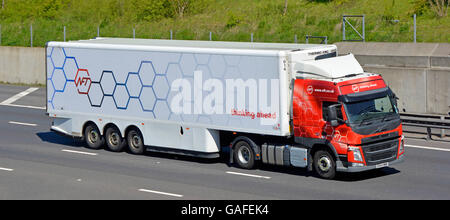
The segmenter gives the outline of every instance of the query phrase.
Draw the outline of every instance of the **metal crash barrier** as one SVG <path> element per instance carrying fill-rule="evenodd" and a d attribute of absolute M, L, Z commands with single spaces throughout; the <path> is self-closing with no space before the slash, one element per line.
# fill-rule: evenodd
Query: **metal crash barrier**
<path fill-rule="evenodd" d="M 432 135 L 431 128 L 440 129 L 440 136 L 441 138 L 445 138 L 445 130 L 450 130 L 450 117 L 446 116 L 428 115 L 411 114 L 407 113 L 402 113 L 400 114 L 401 116 L 402 124 L 406 126 L 418 127 L 422 127 L 427 129 L 427 140 L 431 140 L 432 139 Z"/>

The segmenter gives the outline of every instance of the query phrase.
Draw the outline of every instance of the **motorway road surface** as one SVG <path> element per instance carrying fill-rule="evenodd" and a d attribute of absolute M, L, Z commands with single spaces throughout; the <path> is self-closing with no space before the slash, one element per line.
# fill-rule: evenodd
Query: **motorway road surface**
<path fill-rule="evenodd" d="M 336 180 L 323 180 L 310 175 L 304 169 L 279 167 L 263 165 L 254 170 L 243 170 L 228 166 L 225 159 L 210 160 L 154 153 L 148 153 L 142 156 L 137 156 L 126 153 L 115 153 L 104 150 L 92 150 L 85 148 L 83 143 L 54 133 L 49 131 L 50 121 L 45 114 L 45 88 L 31 89 L 27 87 L 0 85 L 0 199 L 180 199 L 220 200 L 313 199 L 450 199 L 450 143 L 407 138 L 406 161 L 398 165 L 380 170 L 354 174 L 340 174 Z"/>

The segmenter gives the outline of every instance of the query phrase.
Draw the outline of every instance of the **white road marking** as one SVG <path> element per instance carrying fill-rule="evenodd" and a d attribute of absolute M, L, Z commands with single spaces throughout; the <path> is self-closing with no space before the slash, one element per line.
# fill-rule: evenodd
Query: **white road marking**
<path fill-rule="evenodd" d="M 263 176 L 256 175 L 250 174 L 241 173 L 228 171 L 226 173 L 234 175 L 237 175 L 251 177 L 258 178 L 267 179 L 271 179 L 271 177 Z"/>
<path fill-rule="evenodd" d="M 6 104 L 0 103 L 1 106 L 6 106 L 15 107 L 26 108 L 33 109 L 44 110 L 47 108 L 45 107 L 30 106 L 24 105 L 8 104 Z"/>
<path fill-rule="evenodd" d="M 99 154 L 95 153 L 85 152 L 80 151 L 68 150 L 64 149 L 60 151 L 66 152 L 79 154 L 88 155 L 95 156 Z"/>
<path fill-rule="evenodd" d="M 12 104 L 12 103 L 25 96 L 39 89 L 40 88 L 32 87 L 22 92 L 17 94 L 2 102 L 1 103 L 1 104 L 6 105 Z"/>
<path fill-rule="evenodd" d="M 165 195 L 175 197 L 179 197 L 179 198 L 183 197 L 183 195 L 170 193 L 157 191 L 145 189 L 139 189 L 138 191 L 150 193 Z"/>
<path fill-rule="evenodd" d="M 0 170 L 5 171 L 11 172 L 15 170 L 13 169 L 0 167 Z"/>
<path fill-rule="evenodd" d="M 39 125 L 35 124 L 27 123 L 20 122 L 10 121 L 7 123 L 12 124 L 21 125 L 35 127 Z"/>
<path fill-rule="evenodd" d="M 431 147 L 422 146 L 412 145 L 405 145 L 405 147 L 415 148 L 426 149 L 430 150 L 445 151 L 450 152 L 450 149 L 441 148 Z"/>

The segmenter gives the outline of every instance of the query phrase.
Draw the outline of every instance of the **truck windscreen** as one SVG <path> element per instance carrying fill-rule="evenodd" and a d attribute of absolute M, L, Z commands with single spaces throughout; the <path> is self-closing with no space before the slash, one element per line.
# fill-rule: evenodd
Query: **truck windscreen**
<path fill-rule="evenodd" d="M 358 102 L 344 103 L 346 113 L 349 123 L 353 124 L 357 123 L 358 124 L 368 123 L 374 120 L 382 119 L 383 121 L 390 118 L 390 116 L 398 116 L 398 111 L 392 99 L 388 94 L 386 96 L 378 98 L 360 101 Z"/>

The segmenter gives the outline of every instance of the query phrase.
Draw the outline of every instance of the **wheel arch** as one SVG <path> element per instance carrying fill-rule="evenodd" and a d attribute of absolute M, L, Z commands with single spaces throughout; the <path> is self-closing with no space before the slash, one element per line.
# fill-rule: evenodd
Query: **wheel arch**
<path fill-rule="evenodd" d="M 328 151 L 331 155 L 332 156 L 333 156 L 336 162 L 338 159 L 339 158 L 337 153 L 333 146 L 332 147 L 331 143 L 317 143 L 310 147 L 310 153 L 313 157 L 314 156 L 316 152 L 320 150 L 324 150 Z"/>
<path fill-rule="evenodd" d="M 241 141 L 244 141 L 248 143 L 252 148 L 255 154 L 255 160 L 261 160 L 261 147 L 254 142 L 250 137 L 244 136 L 237 136 L 231 143 L 231 152 L 233 152 L 236 144 Z"/>
<path fill-rule="evenodd" d="M 124 134 L 123 130 L 120 129 L 119 126 L 118 127 L 115 123 L 111 122 L 108 122 L 103 128 L 102 130 L 103 134 L 104 135 L 105 135 L 108 128 L 114 127 L 120 132 L 122 137 L 125 137 Z"/>
<path fill-rule="evenodd" d="M 88 125 L 92 125 L 96 126 L 97 129 L 101 132 L 103 131 L 99 128 L 99 127 L 94 121 L 90 120 L 88 121 L 87 121 L 83 124 L 81 132 L 82 132 L 82 137 L 85 138 L 84 136 L 85 130 L 86 129 Z M 101 133 L 102 134 L 103 136 L 103 133 Z"/>

